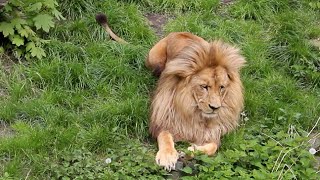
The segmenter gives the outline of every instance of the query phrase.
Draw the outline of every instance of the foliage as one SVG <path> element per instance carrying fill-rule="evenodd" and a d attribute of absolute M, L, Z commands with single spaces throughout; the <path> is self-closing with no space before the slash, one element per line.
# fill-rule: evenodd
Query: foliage
<path fill-rule="evenodd" d="M 26 1 L 16 0 L 10 0 L 0 12 L 0 31 L 1 47 L 8 51 L 12 51 L 17 58 L 23 57 L 27 59 L 34 58 L 41 59 L 47 55 L 42 47 L 47 41 L 41 38 L 41 33 L 48 33 L 51 28 L 54 27 L 54 19 L 63 19 L 61 13 L 56 9 L 58 5 L 55 0 L 30 0 Z"/>
<path fill-rule="evenodd" d="M 102 179 L 106 178 L 104 174 L 104 167 L 102 163 L 102 162 L 97 161 L 92 157 L 92 153 L 87 151 L 84 149 L 78 149 L 73 151 L 66 150 L 60 151 L 61 155 L 59 157 L 56 162 L 48 162 L 48 165 L 45 171 L 45 172 L 49 178 L 50 177 L 56 179 L 66 179 L 64 180 L 71 179 Z"/>
<path fill-rule="evenodd" d="M 309 5 L 311 8 L 320 10 L 320 2 L 309 2 Z"/>
<path fill-rule="evenodd" d="M 317 179 L 318 176 L 315 169 L 313 168 L 314 160 L 311 154 L 306 150 L 309 148 L 308 139 L 303 137 L 298 134 L 287 134 L 287 132 L 280 131 L 270 136 L 264 133 L 260 133 L 254 130 L 250 134 L 244 135 L 244 142 L 234 145 L 233 148 L 225 149 L 213 158 L 203 155 L 199 155 L 195 157 L 196 161 L 195 162 L 193 171 L 187 172 L 194 175 L 199 179 L 205 179 L 209 178 L 220 179 L 299 179 Z M 182 179 L 189 179 L 187 177 Z"/>

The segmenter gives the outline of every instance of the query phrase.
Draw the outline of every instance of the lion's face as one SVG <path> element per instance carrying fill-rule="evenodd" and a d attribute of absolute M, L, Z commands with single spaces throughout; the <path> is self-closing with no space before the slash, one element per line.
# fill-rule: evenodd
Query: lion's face
<path fill-rule="evenodd" d="M 204 69 L 191 77 L 190 84 L 192 93 L 195 103 L 200 111 L 203 117 L 208 118 L 213 118 L 219 114 L 219 110 L 223 107 L 223 103 L 230 81 L 228 74 L 225 68 L 217 66 L 217 67 Z"/>

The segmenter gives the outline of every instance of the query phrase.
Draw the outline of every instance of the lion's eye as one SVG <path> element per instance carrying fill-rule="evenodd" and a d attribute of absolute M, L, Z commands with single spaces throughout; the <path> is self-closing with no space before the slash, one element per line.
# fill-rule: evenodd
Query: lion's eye
<path fill-rule="evenodd" d="M 223 91 L 225 88 L 225 86 L 221 85 L 220 87 L 220 91 Z"/>
<path fill-rule="evenodd" d="M 208 85 L 201 85 L 201 88 L 208 90 Z"/>

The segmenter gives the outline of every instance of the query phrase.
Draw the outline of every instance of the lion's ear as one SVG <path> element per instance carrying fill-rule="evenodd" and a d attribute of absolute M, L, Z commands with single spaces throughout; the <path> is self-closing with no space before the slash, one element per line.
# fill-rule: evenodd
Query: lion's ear
<path fill-rule="evenodd" d="M 230 81 L 234 81 L 237 76 L 236 74 L 239 74 L 236 72 L 228 72 L 227 75 Z"/>
<path fill-rule="evenodd" d="M 231 80 L 232 80 L 232 76 L 231 73 L 227 73 L 228 78 Z"/>

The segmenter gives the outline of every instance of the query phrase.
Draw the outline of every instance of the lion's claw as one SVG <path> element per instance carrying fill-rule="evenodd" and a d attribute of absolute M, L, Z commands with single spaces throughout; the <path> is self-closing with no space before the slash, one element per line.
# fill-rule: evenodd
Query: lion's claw
<path fill-rule="evenodd" d="M 197 145 L 193 144 L 191 146 L 186 149 L 192 152 L 196 151 L 197 149 Z"/>
<path fill-rule="evenodd" d="M 169 171 L 170 172 L 171 170 L 175 170 L 175 166 L 179 157 L 179 155 L 176 150 L 171 150 L 173 151 L 158 151 L 157 155 L 156 156 L 156 162 L 159 166 L 163 166 L 165 170 Z"/>

